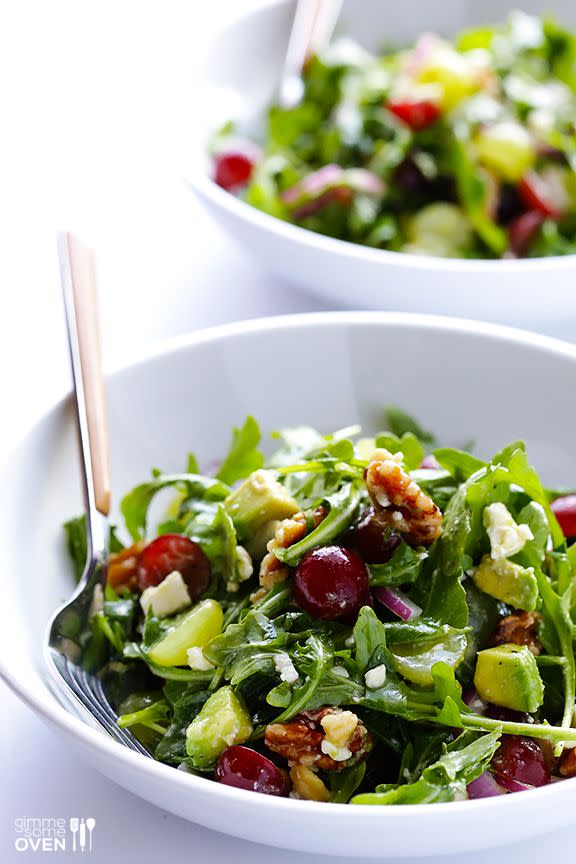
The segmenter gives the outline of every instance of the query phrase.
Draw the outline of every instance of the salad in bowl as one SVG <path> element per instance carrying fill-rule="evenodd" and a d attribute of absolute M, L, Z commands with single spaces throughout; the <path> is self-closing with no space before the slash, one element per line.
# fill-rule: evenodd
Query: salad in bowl
<path fill-rule="evenodd" d="M 382 805 L 434 803 L 506 795 L 576 776 L 576 665 L 574 647 L 576 620 L 576 495 L 543 488 L 521 442 L 514 442 L 485 462 L 464 449 L 442 447 L 416 421 L 398 409 L 387 410 L 387 429 L 367 439 L 356 426 L 325 435 L 305 426 L 277 432 L 276 451 L 267 459 L 260 450 L 260 429 L 252 417 L 233 433 L 229 452 L 217 466 L 202 473 L 192 453 L 183 474 L 165 474 L 157 470 L 122 499 L 123 529 L 111 531 L 111 554 L 105 590 L 95 591 L 89 628 L 82 636 L 83 664 L 98 674 L 122 727 L 130 729 L 157 760 L 223 784 L 263 794 L 323 802 Z M 86 556 L 85 521 L 80 517 L 65 524 L 70 552 L 79 575 Z"/>
<path fill-rule="evenodd" d="M 561 256 L 576 252 L 576 37 L 553 21 L 514 12 L 503 26 L 470 30 L 451 40 L 427 32 L 409 48 L 372 55 L 350 40 L 338 40 L 320 56 L 312 56 L 304 72 L 304 96 L 293 109 L 270 106 L 265 135 L 257 142 L 239 136 L 231 123 L 221 129 L 212 142 L 214 182 L 265 213 L 320 234 L 377 249 L 448 258 L 492 259 Z"/>

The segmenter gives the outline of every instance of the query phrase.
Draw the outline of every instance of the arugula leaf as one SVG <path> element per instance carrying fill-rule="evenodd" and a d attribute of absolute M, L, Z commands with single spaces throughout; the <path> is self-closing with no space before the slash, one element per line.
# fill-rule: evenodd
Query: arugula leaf
<path fill-rule="evenodd" d="M 184 474 L 168 475 L 159 473 L 154 476 L 152 480 L 137 486 L 121 500 L 121 509 L 128 532 L 134 541 L 142 539 L 146 534 L 148 510 L 153 499 L 159 492 L 172 486 L 183 495 L 210 501 L 222 501 L 230 494 L 231 489 L 219 480 L 195 474 Z"/>
<path fill-rule="evenodd" d="M 163 735 L 167 728 L 166 724 L 170 711 L 170 705 L 164 700 L 159 700 L 138 710 L 122 714 L 117 720 L 119 728 L 128 728 L 141 725 L 153 730 Z"/>
<path fill-rule="evenodd" d="M 483 178 L 468 152 L 469 144 L 466 133 L 457 129 L 454 135 L 452 160 L 460 201 L 470 221 L 488 248 L 497 255 L 501 256 L 507 248 L 508 240 L 506 232 L 488 216 L 488 203 L 489 187 L 488 180 Z"/>
<path fill-rule="evenodd" d="M 420 575 L 424 563 L 429 555 L 424 549 L 415 549 L 403 541 L 396 548 L 390 560 L 382 564 L 374 564 L 368 565 L 370 576 L 370 582 L 372 586 L 399 586 L 404 584 L 416 582 Z"/>
<path fill-rule="evenodd" d="M 400 452 L 403 454 L 403 460 L 408 470 L 412 470 L 419 467 L 424 457 L 424 449 L 416 436 L 412 432 L 408 431 L 400 437 L 392 433 L 380 433 L 376 438 L 376 447 L 386 449 L 393 454 Z"/>
<path fill-rule="evenodd" d="M 359 613 L 353 631 L 355 658 L 362 675 L 368 670 L 370 661 L 377 649 L 386 647 L 386 630 L 384 624 L 380 621 L 371 607 L 363 606 Z"/>
<path fill-rule="evenodd" d="M 344 804 L 348 803 L 353 794 L 363 781 L 366 771 L 366 762 L 363 760 L 339 772 L 329 772 L 328 779 L 330 791 L 330 802 Z"/>
<path fill-rule="evenodd" d="M 216 503 L 215 507 L 204 508 L 194 515 L 185 525 L 184 532 L 194 541 L 199 543 L 210 562 L 213 576 L 220 578 L 225 588 L 229 583 L 237 583 L 236 557 L 237 543 L 236 533 L 233 521 L 222 505 Z"/>
<path fill-rule="evenodd" d="M 67 550 L 73 565 L 74 574 L 76 581 L 80 580 L 88 557 L 87 543 L 86 516 L 82 515 L 66 522 L 63 527 L 66 535 Z"/>
<path fill-rule="evenodd" d="M 406 433 L 410 433 L 426 445 L 431 446 L 435 440 L 434 436 L 429 432 L 424 430 L 418 422 L 409 414 L 397 407 L 388 405 L 385 409 L 386 417 L 389 429 L 395 436 L 402 438 Z"/>
<path fill-rule="evenodd" d="M 300 541 L 286 548 L 274 549 L 274 553 L 281 562 L 295 567 L 307 552 L 316 547 L 325 545 L 349 527 L 358 509 L 360 502 L 360 493 L 354 484 L 349 483 L 337 492 L 323 499 L 322 503 L 329 509 L 329 513 L 320 524 Z"/>
<path fill-rule="evenodd" d="M 468 619 L 468 608 L 466 602 L 466 595 L 461 583 L 463 573 L 462 562 L 466 544 L 470 531 L 470 518 L 466 495 L 467 487 L 465 483 L 451 499 L 443 517 L 443 532 L 430 552 L 420 584 L 429 584 L 430 588 L 426 593 L 422 592 L 421 602 L 416 597 L 416 601 L 423 607 L 426 616 L 458 628 L 466 627 Z"/>
<path fill-rule="evenodd" d="M 260 429 L 257 422 L 252 416 L 248 416 L 241 428 L 234 428 L 230 448 L 215 477 L 229 486 L 248 476 L 254 471 L 262 467 L 264 463 L 264 457 L 258 448 L 261 437 Z"/>
<path fill-rule="evenodd" d="M 164 688 L 165 695 L 172 708 L 172 715 L 170 723 L 155 750 L 155 758 L 169 764 L 179 764 L 187 758 L 186 746 L 186 729 L 199 712 L 210 695 L 210 691 L 202 688 L 202 684 L 198 682 L 191 682 L 184 685 L 173 682 L 167 682 Z"/>
<path fill-rule="evenodd" d="M 455 448 L 437 448 L 433 454 L 442 468 L 446 470 L 460 483 L 466 481 L 474 474 L 481 469 L 486 467 L 486 463 L 466 452 Z"/>
<path fill-rule="evenodd" d="M 86 516 L 84 515 L 71 519 L 64 523 L 64 528 L 66 539 L 67 550 L 72 562 L 75 579 L 79 581 L 82 575 L 88 555 L 87 542 L 87 529 Z M 110 526 L 109 541 L 110 553 L 116 553 L 125 548 L 116 535 L 116 530 L 114 526 Z"/>
<path fill-rule="evenodd" d="M 378 787 L 376 793 L 367 793 L 355 796 L 350 803 L 354 804 L 391 805 L 423 803 L 435 803 L 451 801 L 466 797 L 466 785 L 482 774 L 499 746 L 500 730 L 477 737 L 466 732 L 445 748 L 445 753 L 433 764 L 424 769 L 419 779 L 406 785 Z"/>

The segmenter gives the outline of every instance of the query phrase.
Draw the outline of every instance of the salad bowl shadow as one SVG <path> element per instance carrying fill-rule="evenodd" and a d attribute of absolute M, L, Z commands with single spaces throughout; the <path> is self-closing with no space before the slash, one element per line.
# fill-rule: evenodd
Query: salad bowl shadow
<path fill-rule="evenodd" d="M 576 472 L 573 437 L 576 403 L 560 395 L 571 393 L 576 375 L 576 348 L 554 340 L 493 325 L 431 317 L 381 313 L 334 313 L 271 319 L 224 326 L 179 339 L 109 376 L 109 389 L 114 497 L 141 481 L 153 464 L 171 472 L 179 470 L 191 449 L 205 463 L 224 452 L 231 428 L 250 413 L 259 418 L 264 432 L 305 422 L 326 431 L 360 422 L 368 433 L 377 427 L 385 404 L 396 404 L 422 419 L 442 440 L 455 445 L 474 438 L 478 455 L 488 455 L 509 441 L 525 436 L 530 457 L 548 484 L 574 483 Z M 192 776 L 121 747 L 73 713 L 50 689 L 42 655 L 44 630 L 54 608 L 71 593 L 72 581 L 61 524 L 81 510 L 75 434 L 69 400 L 64 400 L 41 419 L 13 453 L 6 454 L 1 471 L 0 502 L 5 571 L 3 599 L 6 612 L 0 634 L 0 676 L 27 705 L 66 738 L 71 758 L 81 757 L 126 789 L 186 819 L 228 834 L 269 845 L 310 852 L 396 860 L 404 857 L 465 852 L 511 842 L 576 822 L 576 782 L 570 780 L 518 795 L 446 804 L 381 807 L 324 804 L 260 795 Z M 310 377 L 310 363 L 321 364 L 321 374 Z"/>
<path fill-rule="evenodd" d="M 188 143 L 185 174 L 190 186 L 216 220 L 262 267 L 342 308 L 367 308 L 460 315 L 513 324 L 521 319 L 527 326 L 541 327 L 575 312 L 576 255 L 541 258 L 489 260 L 465 258 L 444 258 L 373 248 L 316 233 L 262 212 L 217 185 L 212 179 L 214 169 L 208 151 L 215 132 L 232 119 L 240 134 L 260 139 L 265 111 L 272 100 L 286 48 L 294 0 L 269 0 L 227 23 L 205 49 L 205 55 L 198 64 L 195 98 L 198 106 L 193 139 Z M 450 35 L 465 27 L 501 20 L 517 4 L 505 2 L 497 6 L 453 0 L 439 5 L 409 0 L 394 10 L 394 16 L 379 20 L 375 0 L 357 0 L 345 3 L 338 32 L 351 37 L 374 51 L 384 44 L 408 44 L 428 30 Z M 552 10 L 568 26 L 576 24 L 572 4 L 558 0 Z"/>

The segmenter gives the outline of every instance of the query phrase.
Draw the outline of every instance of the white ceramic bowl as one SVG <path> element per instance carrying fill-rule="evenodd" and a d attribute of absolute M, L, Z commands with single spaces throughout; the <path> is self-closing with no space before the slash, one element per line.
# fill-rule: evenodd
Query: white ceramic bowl
<path fill-rule="evenodd" d="M 370 248 L 322 236 L 264 214 L 224 191 L 211 180 L 212 165 L 206 155 L 211 132 L 232 118 L 249 131 L 270 101 L 281 70 L 295 0 L 268 0 L 245 16 L 233 20 L 209 46 L 206 60 L 200 64 L 196 110 L 196 136 L 190 147 L 191 160 L 187 172 L 190 183 L 214 216 L 264 267 L 283 279 L 292 281 L 341 307 L 360 307 L 463 315 L 514 323 L 520 314 L 538 326 L 547 320 L 576 311 L 576 256 L 511 261 L 459 260 L 409 255 Z M 503 19 L 509 9 L 518 7 L 515 0 L 472 0 L 446 0 L 442 4 L 405 0 L 386 13 L 378 0 L 351 0 L 344 4 L 340 29 L 374 50 L 384 42 L 406 42 L 426 30 L 452 33 L 467 25 Z M 553 8 L 561 19 L 576 26 L 576 13 L 572 0 L 558 0 L 545 6 Z M 528 0 L 522 6 L 536 10 L 542 5 Z"/>
<path fill-rule="evenodd" d="M 393 403 L 412 411 L 447 444 L 475 438 L 479 454 L 488 454 L 522 435 L 527 440 L 530 455 L 549 483 L 575 483 L 576 465 L 573 431 L 576 425 L 576 402 L 570 398 L 576 378 L 576 347 L 530 334 L 456 320 L 371 313 L 340 313 L 264 320 L 221 327 L 175 341 L 157 353 L 110 376 L 109 387 L 114 500 L 157 466 L 177 472 L 191 449 L 204 461 L 223 453 L 232 427 L 252 412 L 266 430 L 306 422 L 327 431 L 358 421 L 372 431 L 380 425 L 382 406 Z M 60 523 L 81 510 L 75 434 L 69 400 L 55 406 L 6 459 L 0 474 L 0 517 L 3 570 L 0 675 L 29 706 L 66 736 L 71 759 L 80 756 L 125 788 L 174 813 L 210 828 L 265 844 L 328 854 L 387 858 L 460 852 L 500 844 L 576 821 L 576 781 L 567 781 L 525 794 L 496 799 L 425 806 L 383 808 L 311 803 L 258 795 L 191 776 L 123 748 L 64 709 L 48 689 L 41 645 L 50 613 L 72 590 Z"/>

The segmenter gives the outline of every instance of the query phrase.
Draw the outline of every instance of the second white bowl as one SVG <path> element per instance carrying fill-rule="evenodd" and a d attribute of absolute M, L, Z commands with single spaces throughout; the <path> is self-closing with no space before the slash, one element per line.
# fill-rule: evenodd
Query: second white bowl
<path fill-rule="evenodd" d="M 454 314 L 538 326 L 576 313 L 576 256 L 523 260 L 488 260 L 444 259 L 378 250 L 316 234 L 263 213 L 218 187 L 211 179 L 212 168 L 207 153 L 210 134 L 230 118 L 249 128 L 270 102 L 282 68 L 295 0 L 269 0 L 227 26 L 209 47 L 206 61 L 200 64 L 196 114 L 196 139 L 191 143 L 188 175 L 191 185 L 220 224 L 266 268 L 280 278 L 299 285 L 343 308 L 358 307 Z M 376 50 L 383 42 L 406 41 L 429 29 L 450 33 L 495 15 L 500 21 L 517 3 L 504 1 L 496 9 L 481 10 L 484 4 L 448 0 L 440 6 L 416 0 L 406 0 L 386 17 L 375 0 L 357 0 L 345 3 L 339 30 Z M 576 24 L 574 8 L 567 0 L 557 0 L 552 5 L 563 22 Z"/>

